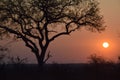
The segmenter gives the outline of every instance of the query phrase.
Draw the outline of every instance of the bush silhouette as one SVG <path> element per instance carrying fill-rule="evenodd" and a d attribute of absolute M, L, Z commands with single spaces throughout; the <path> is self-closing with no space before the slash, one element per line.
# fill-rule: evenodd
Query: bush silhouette
<path fill-rule="evenodd" d="M 8 50 L 8 48 L 1 46 L 0 47 L 0 64 L 3 64 L 4 63 L 4 59 L 6 56 L 6 54 L 5 54 Z"/>
<path fill-rule="evenodd" d="M 94 54 L 90 55 L 89 59 L 89 63 L 92 64 L 114 64 L 115 62 L 111 60 L 108 60 L 101 56 L 98 56 L 97 54 Z"/>

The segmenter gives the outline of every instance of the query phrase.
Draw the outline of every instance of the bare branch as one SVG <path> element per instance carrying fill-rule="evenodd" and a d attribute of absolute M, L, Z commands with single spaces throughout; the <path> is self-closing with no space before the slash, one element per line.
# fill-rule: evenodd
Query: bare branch
<path fill-rule="evenodd" d="M 34 42 L 33 42 L 29 39 L 24 36 L 16 31 L 9 28 L 5 26 L 1 26 L 0 24 L 0 28 L 2 28 L 9 32 L 13 34 L 17 34 L 15 35 L 19 36 L 20 39 L 21 37 L 26 44 L 26 46 L 32 49 L 32 51 L 39 51 L 39 50 Z M 30 44 L 29 45 L 29 43 L 30 43 Z M 31 44 L 33 45 L 30 45 Z"/>
<path fill-rule="evenodd" d="M 50 55 L 50 51 L 49 51 L 45 60 L 44 61 L 45 64 L 51 56 L 52 58 L 52 55 Z"/>
<path fill-rule="evenodd" d="M 15 34 L 19 36 L 21 36 L 21 34 L 14 30 L 9 28 L 6 26 L 1 26 L 0 24 L 0 28 L 4 29 L 9 32 L 13 34 Z"/>

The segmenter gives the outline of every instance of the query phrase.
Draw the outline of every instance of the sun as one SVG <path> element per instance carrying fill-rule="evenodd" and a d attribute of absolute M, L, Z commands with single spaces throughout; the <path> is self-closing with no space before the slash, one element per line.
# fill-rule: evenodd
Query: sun
<path fill-rule="evenodd" d="M 103 42 L 103 44 L 102 44 L 104 48 L 108 48 L 109 47 L 109 43 L 107 42 Z"/>

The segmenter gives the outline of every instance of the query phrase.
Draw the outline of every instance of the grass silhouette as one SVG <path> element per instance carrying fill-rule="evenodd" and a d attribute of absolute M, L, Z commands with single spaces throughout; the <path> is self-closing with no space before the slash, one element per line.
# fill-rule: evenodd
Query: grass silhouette
<path fill-rule="evenodd" d="M 118 60 L 118 63 L 115 63 L 111 61 L 107 61 L 103 58 L 99 56 L 95 55 L 91 55 L 89 59 L 90 60 L 89 63 L 83 64 L 59 64 L 55 63 L 51 64 L 45 64 L 42 69 L 37 66 L 37 64 L 25 64 L 20 61 L 24 59 L 16 58 L 12 59 L 14 63 L 15 64 L 0 64 L 0 80 L 120 80 L 120 64 Z M 16 63 L 21 62 L 18 64 Z"/>
<path fill-rule="evenodd" d="M 120 80 L 120 65 L 116 64 L 106 64 L 102 65 L 100 64 L 96 66 L 97 65 L 89 64 L 48 64 L 44 65 L 43 69 L 41 70 L 36 66 L 38 65 L 32 64 L 22 65 L 18 67 L 8 64 L 10 65 L 5 65 L 0 72 L 0 80 Z"/>

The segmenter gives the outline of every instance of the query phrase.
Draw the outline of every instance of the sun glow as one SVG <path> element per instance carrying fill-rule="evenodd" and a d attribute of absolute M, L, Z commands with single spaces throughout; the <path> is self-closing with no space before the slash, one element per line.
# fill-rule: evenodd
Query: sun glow
<path fill-rule="evenodd" d="M 103 42 L 103 44 L 102 44 L 104 48 L 108 48 L 109 47 L 109 43 L 107 42 Z"/>

